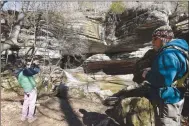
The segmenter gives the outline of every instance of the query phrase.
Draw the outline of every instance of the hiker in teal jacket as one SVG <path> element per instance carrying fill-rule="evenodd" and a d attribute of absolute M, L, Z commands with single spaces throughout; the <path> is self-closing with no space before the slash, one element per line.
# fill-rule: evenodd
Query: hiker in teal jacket
<path fill-rule="evenodd" d="M 143 77 L 150 83 L 151 88 L 149 96 L 149 98 L 154 104 L 155 109 L 158 110 L 155 114 L 156 116 L 156 125 L 159 126 L 180 126 L 180 119 L 183 106 L 184 102 L 184 95 L 183 88 L 180 84 L 180 88 L 177 84 L 179 82 L 183 84 L 185 82 L 183 81 L 181 82 L 188 71 L 187 64 L 187 56 L 183 53 L 177 49 L 172 48 L 171 46 L 175 46 L 178 47 L 187 52 L 189 51 L 189 49 L 188 45 L 186 41 L 182 39 L 173 39 L 174 36 L 172 30 L 169 26 L 162 26 L 154 31 L 152 43 L 154 47 L 157 51 L 159 51 L 151 68 L 146 69 L 143 73 Z"/>
<path fill-rule="evenodd" d="M 21 121 L 25 121 L 28 117 L 28 122 L 30 123 L 34 121 L 35 119 L 36 121 L 36 117 L 34 117 L 35 104 L 36 102 L 37 94 L 36 83 L 34 78 L 33 75 L 37 74 L 40 70 L 38 66 L 34 64 L 31 67 L 27 68 L 25 68 L 18 73 L 18 81 L 20 85 L 24 90 L 24 101 L 22 109 L 22 114 Z"/>
<path fill-rule="evenodd" d="M 31 92 L 36 86 L 35 80 L 33 76 L 33 75 L 37 74 L 40 70 L 38 66 L 35 65 L 33 66 L 32 67 L 23 69 L 24 70 L 20 72 L 18 76 L 18 81 L 21 86 L 24 90 L 24 92 Z"/>

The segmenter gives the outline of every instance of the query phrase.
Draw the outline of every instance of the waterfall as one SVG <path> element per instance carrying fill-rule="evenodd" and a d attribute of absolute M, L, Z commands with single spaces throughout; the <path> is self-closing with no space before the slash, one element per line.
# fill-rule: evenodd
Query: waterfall
<path fill-rule="evenodd" d="M 83 83 L 79 81 L 69 73 L 67 71 L 63 70 L 67 78 L 67 83 L 65 84 L 69 87 L 77 87 L 77 88 L 82 90 L 86 93 L 93 93 L 91 92 L 97 93 L 100 97 L 104 99 L 104 98 L 113 94 L 110 90 L 101 90 L 98 84 L 97 83 L 89 84 L 89 85 L 85 82 Z"/>

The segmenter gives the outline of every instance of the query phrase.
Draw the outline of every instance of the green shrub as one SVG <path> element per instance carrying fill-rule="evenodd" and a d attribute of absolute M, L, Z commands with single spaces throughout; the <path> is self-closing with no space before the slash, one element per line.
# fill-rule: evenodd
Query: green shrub
<path fill-rule="evenodd" d="M 115 1 L 117 2 L 112 2 L 111 6 L 110 7 L 110 11 L 116 14 L 122 14 L 125 10 L 126 8 L 123 2 L 121 1 Z"/>

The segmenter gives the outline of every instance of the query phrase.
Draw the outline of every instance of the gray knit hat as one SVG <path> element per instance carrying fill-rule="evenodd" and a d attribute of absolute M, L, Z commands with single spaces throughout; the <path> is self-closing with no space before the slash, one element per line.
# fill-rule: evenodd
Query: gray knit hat
<path fill-rule="evenodd" d="M 153 32 L 152 37 L 156 37 L 160 38 L 163 42 L 167 42 L 174 38 L 174 34 L 171 27 L 169 25 L 165 25 L 163 26 L 162 26 L 158 28 Z"/>

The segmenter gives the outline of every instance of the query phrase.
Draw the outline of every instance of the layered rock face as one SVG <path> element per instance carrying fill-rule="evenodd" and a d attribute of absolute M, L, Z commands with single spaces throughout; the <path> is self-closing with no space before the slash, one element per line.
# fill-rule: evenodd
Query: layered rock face
<path fill-rule="evenodd" d="M 173 2 L 105 2 L 69 2 L 47 3 L 45 4 L 37 1 L 38 9 L 35 5 L 32 11 L 32 9 L 26 13 L 20 33 L 18 39 L 18 43 L 24 43 L 22 48 L 32 46 L 35 42 L 37 50 L 36 53 L 38 55 L 47 55 L 51 58 L 58 58 L 65 55 L 85 55 L 90 56 L 94 54 L 103 53 L 110 54 L 112 57 L 115 54 L 124 54 L 125 52 L 126 57 L 122 57 L 122 59 L 127 59 L 129 54 L 130 53 L 139 49 L 146 46 L 144 43 L 149 43 L 151 40 L 151 35 L 153 30 L 162 25 L 168 24 L 172 25 L 180 21 L 174 19 L 176 18 L 168 19 L 174 12 L 177 5 Z M 6 29 L 12 27 L 6 27 L 6 20 L 2 20 L 2 24 L 4 35 L 7 36 L 7 32 L 12 30 Z M 27 53 L 28 48 L 25 48 L 21 54 Z M 181 36 L 188 33 L 186 30 Z M 187 24 L 186 26 L 181 26 L 187 29 Z"/>

